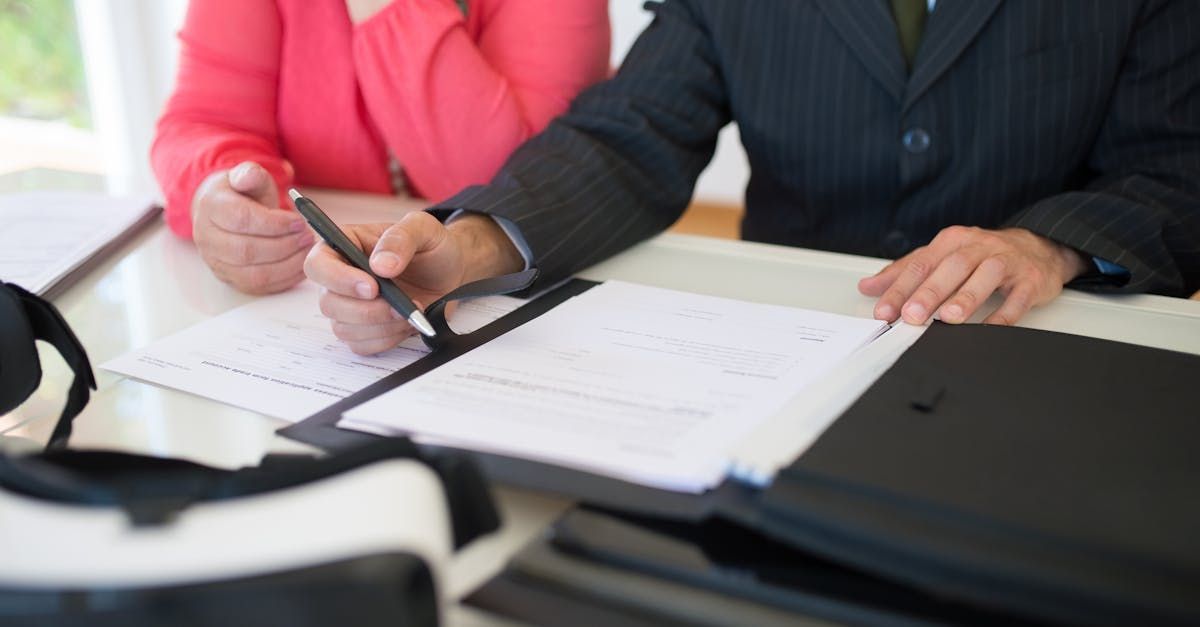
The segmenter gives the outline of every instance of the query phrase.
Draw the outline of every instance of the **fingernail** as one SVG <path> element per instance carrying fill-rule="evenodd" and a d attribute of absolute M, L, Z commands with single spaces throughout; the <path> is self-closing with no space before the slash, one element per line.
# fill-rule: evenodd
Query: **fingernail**
<path fill-rule="evenodd" d="M 905 314 L 909 321 L 916 323 L 924 322 L 927 317 L 927 311 L 923 306 L 917 303 L 910 303 L 905 309 Z"/>
<path fill-rule="evenodd" d="M 304 247 L 311 246 L 315 242 L 315 238 L 312 232 L 305 232 L 300 235 L 297 239 L 299 245 Z"/>
<path fill-rule="evenodd" d="M 393 273 L 400 267 L 400 260 L 398 256 L 393 253 L 387 252 L 378 252 L 373 255 L 371 262 L 374 267 L 379 271 L 385 273 Z"/>
<path fill-rule="evenodd" d="M 876 319 L 889 321 L 893 320 L 895 316 L 895 312 L 893 307 L 885 304 L 886 305 L 881 305 L 876 308 L 875 313 Z"/>
<path fill-rule="evenodd" d="M 373 297 L 371 286 L 365 282 L 360 282 L 355 285 L 355 291 L 357 295 L 364 299 Z"/>
<path fill-rule="evenodd" d="M 963 316 L 963 311 L 961 307 L 957 305 L 949 305 L 942 309 L 941 318 L 944 320 L 954 322 L 962 321 Z"/>
<path fill-rule="evenodd" d="M 293 232 L 300 232 L 306 230 L 306 222 L 303 220 L 295 220 L 290 225 L 290 230 Z"/>
<path fill-rule="evenodd" d="M 241 185 L 243 181 L 242 179 L 250 172 L 251 164 L 247 162 L 244 162 L 234 167 L 230 174 L 230 181 L 235 187 Z"/>

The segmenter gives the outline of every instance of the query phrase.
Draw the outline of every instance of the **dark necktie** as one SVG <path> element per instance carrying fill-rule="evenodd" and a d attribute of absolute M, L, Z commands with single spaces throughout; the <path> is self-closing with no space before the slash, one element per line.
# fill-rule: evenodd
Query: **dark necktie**
<path fill-rule="evenodd" d="M 928 12 L 928 0 L 891 0 L 891 7 L 897 26 L 901 47 L 908 66 L 910 70 L 920 42 Z"/>

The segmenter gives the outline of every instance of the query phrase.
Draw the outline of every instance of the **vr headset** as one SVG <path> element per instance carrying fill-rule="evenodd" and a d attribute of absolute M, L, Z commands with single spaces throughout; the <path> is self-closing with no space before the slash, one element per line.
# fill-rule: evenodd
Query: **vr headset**
<path fill-rule="evenodd" d="M 455 456 L 425 456 L 408 439 L 378 439 L 361 447 L 322 458 L 269 454 L 258 467 L 229 471 L 180 460 L 113 452 L 67 450 L 72 423 L 96 386 L 86 352 L 53 305 L 15 285 L 0 283 L 0 416 L 13 410 L 37 389 L 42 374 L 35 339 L 53 344 L 75 372 L 68 399 L 45 451 L 27 455 L 0 455 L 0 623 L 49 625 L 274 624 L 437 625 L 442 611 L 443 568 L 453 550 L 499 527 L 499 519 L 483 477 L 469 459 Z"/>

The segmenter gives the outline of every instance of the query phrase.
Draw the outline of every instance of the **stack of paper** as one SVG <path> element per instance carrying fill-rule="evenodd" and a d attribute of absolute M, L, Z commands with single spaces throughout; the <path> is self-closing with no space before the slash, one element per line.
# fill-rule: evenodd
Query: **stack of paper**
<path fill-rule="evenodd" d="M 674 491 L 699 492 L 719 484 L 729 472 L 733 446 L 796 395 L 888 328 L 882 321 L 713 297 L 611 281 L 590 290 L 505 335 L 346 413 L 341 426 L 377 433 L 413 435 L 420 440 L 538 460 Z"/>
<path fill-rule="evenodd" d="M 396 348 L 375 356 L 360 356 L 353 353 L 332 334 L 329 321 L 318 312 L 318 286 L 307 281 L 291 291 L 261 298 L 101 365 L 105 369 L 293 422 L 298 421 L 402 368 L 429 352 L 418 337 L 411 337 Z M 448 321 L 456 331 L 463 333 L 475 330 L 522 305 L 525 301 L 513 297 L 497 296 L 462 302 Z"/>
<path fill-rule="evenodd" d="M 506 334 L 347 412 L 339 426 L 386 435 L 411 435 L 417 440 L 536 460 L 675 491 L 703 492 L 730 476 L 748 481 L 767 480 L 776 468 L 799 455 L 920 333 L 915 328 L 872 342 L 889 327 L 881 321 L 733 300 L 611 281 L 587 291 Z M 389 352 L 370 357 L 356 356 L 335 338 L 317 308 L 317 287 L 306 283 L 291 292 L 260 299 L 104 364 L 103 368 L 291 421 L 300 420 L 419 359 L 428 352 L 416 336 Z M 470 332 L 515 309 L 525 301 L 507 297 L 490 297 L 462 303 L 450 323 L 460 332 Z"/>
<path fill-rule="evenodd" d="M 149 199 L 107 196 L 100 194 L 77 192 L 30 192 L 0 195 L 0 280 L 15 283 L 34 293 L 46 296 L 53 290 L 64 285 L 77 269 L 109 247 L 120 243 L 124 237 L 155 216 L 158 210 Z"/>

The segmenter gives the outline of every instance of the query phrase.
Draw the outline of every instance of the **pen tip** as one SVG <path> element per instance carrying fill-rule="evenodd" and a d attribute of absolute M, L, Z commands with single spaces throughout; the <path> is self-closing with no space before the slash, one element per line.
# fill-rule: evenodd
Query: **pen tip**
<path fill-rule="evenodd" d="M 294 188 L 289 188 L 288 193 L 289 197 L 294 201 L 299 200 L 302 196 L 299 191 Z"/>
<path fill-rule="evenodd" d="M 424 315 L 418 310 L 414 310 L 407 320 L 422 334 L 428 337 L 432 338 L 436 337 L 436 332 Z"/>

